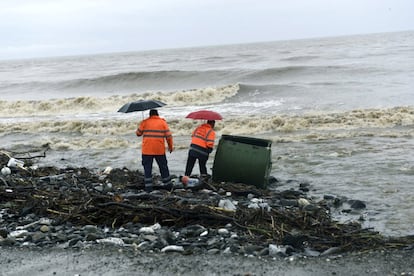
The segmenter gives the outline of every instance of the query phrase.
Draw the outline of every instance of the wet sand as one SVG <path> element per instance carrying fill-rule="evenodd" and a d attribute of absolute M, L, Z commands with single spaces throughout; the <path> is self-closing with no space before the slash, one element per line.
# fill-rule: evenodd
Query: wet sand
<path fill-rule="evenodd" d="M 117 247 L 77 249 L 45 248 L 41 249 L 15 248 L 2 247 L 0 251 L 1 276 L 22 275 L 154 275 L 268 275 L 414 275 L 414 248 L 404 250 L 349 253 L 342 255 L 334 255 L 323 257 L 294 257 L 282 258 L 237 256 L 229 254 L 207 255 L 191 255 L 187 256 L 176 253 L 165 253 L 159 254 L 143 253 L 139 251 Z"/>

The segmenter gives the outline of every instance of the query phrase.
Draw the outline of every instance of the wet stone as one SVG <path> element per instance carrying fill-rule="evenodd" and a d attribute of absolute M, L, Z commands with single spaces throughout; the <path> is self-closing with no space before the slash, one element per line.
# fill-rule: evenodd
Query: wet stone
<path fill-rule="evenodd" d="M 73 237 L 69 239 L 69 244 L 67 245 L 71 246 L 74 246 L 77 242 L 82 240 L 83 238 L 84 237 L 78 235 L 76 236 L 71 236 Z"/>
<path fill-rule="evenodd" d="M 262 246 L 254 245 L 247 245 L 243 247 L 243 250 L 244 254 L 251 255 L 256 255 L 263 250 L 263 247 Z"/>
<path fill-rule="evenodd" d="M 32 234 L 31 237 L 31 241 L 35 243 L 37 243 L 42 240 L 46 238 L 46 235 L 44 233 L 38 232 L 36 232 Z"/>
<path fill-rule="evenodd" d="M 0 185 L 0 246 L 36 246 L 46 247 L 51 246 L 84 248 L 90 246 L 112 246 L 121 247 L 125 250 L 136 250 L 154 252 L 172 252 L 182 254 L 238 254 L 252 256 L 281 255 L 268 245 L 281 246 L 283 254 L 287 256 L 298 255 L 312 256 L 316 252 L 325 252 L 335 245 L 337 252 L 381 248 L 388 246 L 413 244 L 413 239 L 406 237 L 387 243 L 387 239 L 368 229 L 363 229 L 358 222 L 339 223 L 330 217 L 330 208 L 349 207 L 349 212 L 367 208 L 363 201 L 352 201 L 341 197 L 325 196 L 321 202 L 306 196 L 310 184 L 295 180 L 282 181 L 275 178 L 269 183 L 274 183 L 271 190 L 261 189 L 240 183 L 215 183 L 210 180 L 201 190 L 175 189 L 156 189 L 151 193 L 145 193 L 142 172 L 120 168 L 98 171 L 81 168 L 59 168 L 45 167 L 34 171 L 14 170 L 7 178 L 7 187 Z M 288 186 L 290 190 L 276 190 Z M 155 176 L 154 184 L 161 180 Z"/>
<path fill-rule="evenodd" d="M 15 245 L 16 241 L 14 238 L 7 238 L 3 239 L 0 239 L 0 245 L 3 246 L 10 246 Z"/>
<path fill-rule="evenodd" d="M 219 228 L 221 229 L 217 229 L 219 230 L 217 231 L 219 235 L 224 236 L 229 236 L 230 234 L 229 230 L 224 228 Z"/>
<path fill-rule="evenodd" d="M 62 243 L 67 241 L 68 240 L 68 236 L 65 233 L 59 232 L 55 233 L 52 233 L 50 237 L 51 237 L 51 239 L 56 241 L 57 242 Z"/>
<path fill-rule="evenodd" d="M 103 237 L 104 236 L 94 233 L 88 233 L 85 238 L 86 241 L 95 241 L 99 239 L 102 239 Z"/>
<path fill-rule="evenodd" d="M 83 231 L 87 232 L 88 233 L 97 233 L 98 231 L 98 230 L 97 226 L 93 225 L 86 225 L 82 227 Z"/>
<path fill-rule="evenodd" d="M 363 209 L 366 208 L 366 204 L 363 201 L 359 200 L 349 200 L 348 203 L 350 204 L 351 208 L 359 210 L 359 209 Z"/>
<path fill-rule="evenodd" d="M 157 240 L 158 238 L 157 236 L 153 235 L 143 235 L 142 238 L 147 241 L 153 242 Z"/>
<path fill-rule="evenodd" d="M 280 205 L 283 206 L 294 206 L 294 207 L 298 206 L 298 201 L 295 199 L 281 199 L 280 201 Z"/>
<path fill-rule="evenodd" d="M 50 227 L 46 225 L 42 225 L 39 230 L 44 233 L 45 233 L 50 231 Z"/>
<path fill-rule="evenodd" d="M 6 238 L 9 232 L 7 229 L 0 229 L 0 238 Z"/>
<path fill-rule="evenodd" d="M 210 249 L 206 252 L 211 255 L 219 254 L 220 252 L 220 250 L 215 248 L 211 249 Z"/>

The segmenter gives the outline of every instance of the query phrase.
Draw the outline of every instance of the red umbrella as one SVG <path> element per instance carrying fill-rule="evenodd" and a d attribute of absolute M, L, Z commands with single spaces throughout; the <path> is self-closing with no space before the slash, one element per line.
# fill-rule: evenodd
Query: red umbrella
<path fill-rule="evenodd" d="M 222 120 L 222 116 L 218 113 L 213 111 L 207 110 L 199 110 L 201 111 L 197 111 L 189 113 L 186 117 L 187 118 L 195 119 L 208 120 Z"/>

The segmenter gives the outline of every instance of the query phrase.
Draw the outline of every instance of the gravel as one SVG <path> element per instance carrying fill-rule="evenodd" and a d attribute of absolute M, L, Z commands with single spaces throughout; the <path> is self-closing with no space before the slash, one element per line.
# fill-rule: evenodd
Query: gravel
<path fill-rule="evenodd" d="M 179 253 L 172 253 L 154 254 L 116 247 L 107 247 L 103 246 L 79 250 L 71 249 L 56 249 L 0 248 L 0 255 L 1 275 L 122 275 L 231 275 L 358 275 L 414 275 L 414 249 L 360 252 L 341 255 L 331 255 L 327 257 L 297 257 L 291 256 L 286 258 L 278 257 L 252 257 L 227 254 L 199 255 L 186 256 Z"/>

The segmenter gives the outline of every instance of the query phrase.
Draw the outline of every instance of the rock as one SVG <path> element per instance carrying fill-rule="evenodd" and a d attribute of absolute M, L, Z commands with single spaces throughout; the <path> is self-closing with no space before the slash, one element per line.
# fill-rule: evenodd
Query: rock
<path fill-rule="evenodd" d="M 249 244 L 249 245 L 244 246 L 243 248 L 244 254 L 251 255 L 258 255 L 258 251 L 259 252 L 264 249 L 263 248 L 262 246 L 258 245 Z"/>
<path fill-rule="evenodd" d="M 104 185 L 99 183 L 94 187 L 95 190 L 99 192 L 103 192 L 104 188 Z"/>
<path fill-rule="evenodd" d="M 279 203 L 280 203 L 280 205 L 285 207 L 290 206 L 298 206 L 298 201 L 295 199 L 281 199 Z"/>
<path fill-rule="evenodd" d="M 228 236 L 230 232 L 229 231 L 229 230 L 224 228 L 220 228 L 219 230 L 218 228 L 218 234 L 222 236 Z"/>
<path fill-rule="evenodd" d="M 296 199 L 300 196 L 303 196 L 303 193 L 299 191 L 291 190 L 286 190 L 279 193 L 284 197 L 282 198 L 289 199 Z"/>
<path fill-rule="evenodd" d="M 366 204 L 363 201 L 359 200 L 349 200 L 348 203 L 349 203 L 351 208 L 359 210 L 359 209 L 363 209 L 366 208 Z"/>
<path fill-rule="evenodd" d="M 95 233 L 88 233 L 85 238 L 86 241 L 95 241 L 99 239 L 103 239 L 103 237 L 99 235 L 98 235 Z"/>
<path fill-rule="evenodd" d="M 303 242 L 307 240 L 306 236 L 300 235 L 286 235 L 282 240 L 282 244 L 285 245 L 289 245 L 295 248 L 302 248 L 303 246 Z"/>
<path fill-rule="evenodd" d="M 216 237 L 214 237 L 212 238 L 207 241 L 207 245 L 208 247 L 212 247 L 214 245 L 218 244 L 219 242 L 218 238 Z"/>
<path fill-rule="evenodd" d="M 203 226 L 199 225 L 190 225 L 186 227 L 181 229 L 181 235 L 188 237 L 193 237 L 200 236 L 204 233 L 205 236 L 206 234 L 207 236 L 208 232 L 207 229 Z M 205 233 L 206 231 L 207 231 L 207 233 Z"/>
<path fill-rule="evenodd" d="M 269 248 L 263 248 L 262 250 L 258 252 L 258 256 L 265 256 L 269 255 Z"/>
<path fill-rule="evenodd" d="M 276 177 L 272 176 L 271 175 L 268 179 L 269 186 L 270 185 L 280 182 L 279 181 Z"/>
<path fill-rule="evenodd" d="M 304 192 L 309 192 L 310 188 L 309 190 L 310 184 L 308 183 L 300 183 L 299 187 L 299 191 L 300 190 Z"/>
<path fill-rule="evenodd" d="M 206 252 L 211 255 L 219 254 L 220 252 L 220 250 L 215 248 L 211 249 L 210 249 Z"/>
<path fill-rule="evenodd" d="M 52 233 L 51 235 L 51 239 L 55 241 L 60 243 L 68 241 L 68 238 L 66 234 L 59 232 L 57 233 Z"/>
<path fill-rule="evenodd" d="M 49 232 L 50 229 L 49 226 L 45 225 L 43 225 L 40 227 L 40 231 L 43 233 Z"/>
<path fill-rule="evenodd" d="M 325 256 L 333 254 L 340 252 L 340 248 L 338 247 L 332 247 L 324 251 L 319 255 L 321 256 Z"/>
<path fill-rule="evenodd" d="M 0 237 L 5 238 L 8 236 L 9 231 L 6 229 L 2 228 L 1 230 L 0 228 Z"/>
<path fill-rule="evenodd" d="M 3 246 L 11 246 L 15 244 L 16 242 L 17 241 L 13 238 L 6 238 L 4 239 L 0 239 L 0 245 Z"/>
<path fill-rule="evenodd" d="M 309 248 L 304 248 L 303 254 L 306 256 L 315 257 L 320 256 L 320 252 Z"/>
<path fill-rule="evenodd" d="M 347 234 L 346 240 L 342 239 L 341 233 L 358 232 L 358 228 L 348 224 L 344 225 L 346 232 L 338 231 L 342 226 L 330 220 L 330 213 L 328 209 L 335 206 L 334 202 L 346 203 L 351 212 L 366 206 L 364 202 L 326 196 L 321 204 L 307 198 L 303 192 L 310 185 L 296 181 L 281 183 L 281 186 L 291 183 L 300 186 L 300 191 L 291 190 L 283 191 L 253 189 L 237 183 L 208 183 L 214 187 L 210 190 L 193 191 L 176 189 L 171 191 L 158 190 L 150 194 L 143 192 L 143 174 L 125 169 L 112 169 L 109 174 L 95 173 L 85 168 L 75 169 L 40 168 L 26 175 L 24 170 L 15 170 L 7 179 L 6 187 L 0 190 L 0 196 L 3 200 L 0 211 L 0 245 L 12 244 L 17 247 L 38 247 L 54 245 L 60 248 L 78 247 L 85 248 L 99 244 L 124 246 L 122 250 L 137 250 L 155 253 L 160 251 L 199 255 L 206 254 L 245 254 L 249 256 L 285 256 L 298 255 L 313 256 L 320 253 L 312 250 L 312 246 L 322 251 L 332 244 L 343 246 L 342 242 L 352 243 L 352 236 Z M 269 245 L 269 239 L 282 245 Z M 98 186 L 103 188 L 101 192 L 96 190 Z M 263 232 L 254 230 L 263 230 L 267 233 L 262 237 Z M 329 236 L 331 229 L 335 235 Z M 358 250 L 362 245 L 356 244 Z"/>
<path fill-rule="evenodd" d="M 42 240 L 45 239 L 46 235 L 44 233 L 40 232 L 36 232 L 31 235 L 31 240 L 35 243 L 37 243 Z"/>
<path fill-rule="evenodd" d="M 124 241 L 122 239 L 113 237 L 108 237 L 110 238 L 107 238 L 96 240 L 97 243 L 107 244 L 123 246 L 124 245 Z"/>
<path fill-rule="evenodd" d="M 154 235 L 143 235 L 142 238 L 147 241 L 154 242 L 158 239 L 158 237 Z"/>
<path fill-rule="evenodd" d="M 23 237 L 29 235 L 29 232 L 26 230 L 15 230 L 17 231 L 13 231 L 9 233 L 9 237 L 14 238 L 18 238 Z"/>
<path fill-rule="evenodd" d="M 335 198 L 335 196 L 331 195 L 325 195 L 323 196 L 324 200 L 334 200 Z"/>
<path fill-rule="evenodd" d="M 303 208 L 304 211 L 308 213 L 315 213 L 320 210 L 322 209 L 317 205 L 315 204 L 307 204 L 309 205 L 305 205 Z"/>
<path fill-rule="evenodd" d="M 86 225 L 81 228 L 87 233 L 97 233 L 98 231 L 98 230 L 97 226 L 93 225 Z"/>
<path fill-rule="evenodd" d="M 74 246 L 77 242 L 83 239 L 83 237 L 79 235 L 75 234 L 76 235 L 71 235 L 70 238 L 68 236 L 69 243 L 68 241 L 68 245 L 71 247 Z"/>
<path fill-rule="evenodd" d="M 146 250 L 151 248 L 151 246 L 149 242 L 147 241 L 143 241 L 145 242 L 140 242 L 142 243 L 138 244 L 137 248 L 141 250 Z"/>
<path fill-rule="evenodd" d="M 161 249 L 161 252 L 165 253 L 168 252 L 184 252 L 184 250 L 183 246 L 171 245 L 169 245 Z"/>
<path fill-rule="evenodd" d="M 40 218 L 38 221 L 39 224 L 46 225 L 50 226 L 52 224 L 52 220 L 48 218 Z"/>

